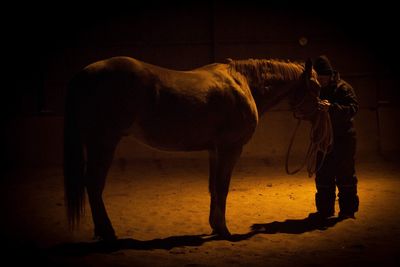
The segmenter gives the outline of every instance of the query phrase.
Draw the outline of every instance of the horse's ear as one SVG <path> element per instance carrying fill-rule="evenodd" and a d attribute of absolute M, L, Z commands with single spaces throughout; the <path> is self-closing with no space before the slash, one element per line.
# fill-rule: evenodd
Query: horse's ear
<path fill-rule="evenodd" d="M 305 68 L 304 73 L 306 77 L 307 78 L 311 78 L 312 76 L 312 66 L 313 64 L 311 58 L 308 58 L 306 62 L 305 63 Z"/>

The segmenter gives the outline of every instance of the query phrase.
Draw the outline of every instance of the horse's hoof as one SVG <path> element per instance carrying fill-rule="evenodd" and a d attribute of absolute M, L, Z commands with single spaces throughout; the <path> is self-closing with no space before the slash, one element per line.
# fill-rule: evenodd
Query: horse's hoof
<path fill-rule="evenodd" d="M 94 239 L 98 241 L 112 242 L 113 241 L 117 240 L 117 235 L 116 237 L 115 233 L 108 233 L 104 234 L 105 233 L 101 234 L 95 234 Z"/>
<path fill-rule="evenodd" d="M 99 242 L 111 243 L 117 240 L 117 237 L 116 236 L 112 237 L 105 237 L 95 236 L 94 239 L 95 240 Z"/>
<path fill-rule="evenodd" d="M 215 235 L 221 238 L 222 239 L 229 239 L 231 236 L 231 234 L 227 228 L 228 227 L 223 227 L 219 229 L 213 229 L 213 230 L 211 235 Z"/>

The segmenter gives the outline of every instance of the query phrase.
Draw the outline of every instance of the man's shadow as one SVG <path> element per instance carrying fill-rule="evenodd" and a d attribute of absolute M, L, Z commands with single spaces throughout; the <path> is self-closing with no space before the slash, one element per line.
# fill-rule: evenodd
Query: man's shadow
<path fill-rule="evenodd" d="M 301 234 L 306 232 L 310 232 L 316 230 L 325 230 L 335 225 L 344 219 L 337 217 L 333 217 L 325 219 L 319 219 L 318 217 L 314 217 L 315 214 L 310 214 L 309 216 L 303 219 L 288 219 L 283 222 L 279 222 L 275 221 L 270 223 L 262 224 L 253 224 L 251 228 L 254 231 L 258 234 L 262 233 L 265 234 L 287 233 L 290 234 Z"/>
<path fill-rule="evenodd" d="M 49 253 L 64 256 L 82 256 L 94 253 L 109 253 L 121 250 L 129 249 L 138 250 L 145 250 L 162 249 L 169 250 L 176 247 L 193 246 L 200 246 L 207 242 L 219 240 L 227 240 L 233 242 L 237 242 L 248 239 L 259 234 L 275 234 L 280 233 L 299 234 L 316 230 L 326 230 L 342 220 L 336 217 L 323 220 L 319 220 L 310 216 L 303 219 L 294 219 L 281 222 L 276 221 L 263 224 L 252 224 L 250 232 L 243 234 L 233 234 L 228 238 L 224 238 L 214 235 L 193 235 L 173 236 L 161 239 L 145 240 L 143 241 L 130 238 L 118 239 L 114 241 L 107 241 L 68 243 L 58 245 L 51 248 Z"/>

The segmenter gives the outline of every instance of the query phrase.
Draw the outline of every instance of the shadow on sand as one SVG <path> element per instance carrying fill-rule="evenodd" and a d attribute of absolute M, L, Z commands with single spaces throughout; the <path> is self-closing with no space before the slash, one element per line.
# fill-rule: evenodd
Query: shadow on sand
<path fill-rule="evenodd" d="M 273 234 L 280 233 L 299 234 L 316 230 L 326 230 L 342 220 L 338 218 L 330 218 L 323 221 L 313 219 L 309 217 L 304 219 L 292 220 L 286 220 L 282 222 L 275 221 L 270 223 L 260 224 L 253 224 L 250 232 L 243 234 L 232 234 L 229 238 L 225 238 L 215 235 L 195 235 L 173 236 L 161 239 L 146 240 L 144 241 L 128 238 L 111 241 L 84 242 L 76 243 L 67 243 L 58 245 L 51 248 L 49 252 L 52 254 L 68 256 L 82 256 L 94 253 L 109 253 L 126 249 L 143 250 L 162 249 L 169 250 L 176 247 L 191 246 L 200 246 L 207 242 L 219 240 L 227 240 L 233 242 L 237 242 L 248 239 L 258 234 Z"/>

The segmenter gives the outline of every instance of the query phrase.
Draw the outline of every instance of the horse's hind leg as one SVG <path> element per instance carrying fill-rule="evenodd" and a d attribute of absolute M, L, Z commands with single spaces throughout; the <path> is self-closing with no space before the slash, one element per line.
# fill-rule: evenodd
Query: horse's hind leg
<path fill-rule="evenodd" d="M 93 222 L 95 227 L 95 237 L 105 240 L 112 240 L 116 239 L 115 232 L 106 211 L 102 197 L 102 195 L 104 188 L 107 174 L 112 161 L 114 152 L 120 138 L 112 137 L 112 138 L 103 136 L 102 139 L 99 135 L 88 142 L 87 147 L 87 161 L 86 184 L 92 215 Z"/>
<path fill-rule="evenodd" d="M 235 165 L 242 151 L 242 146 L 232 146 L 226 147 L 218 147 L 216 151 L 215 168 L 215 177 L 210 176 L 211 209 L 210 210 L 210 225 L 213 229 L 213 233 L 226 237 L 230 236 L 230 233 L 226 225 L 225 213 L 226 209 L 226 201 L 229 190 L 229 186 L 232 172 Z"/>

